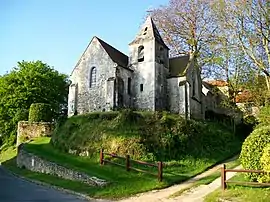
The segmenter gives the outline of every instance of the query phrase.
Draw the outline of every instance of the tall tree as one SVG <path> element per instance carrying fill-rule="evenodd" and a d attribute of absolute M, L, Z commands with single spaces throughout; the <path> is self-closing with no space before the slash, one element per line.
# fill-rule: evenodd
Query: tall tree
<path fill-rule="evenodd" d="M 68 86 L 68 79 L 67 75 L 58 72 L 48 65 L 40 61 L 28 62 L 22 61 L 10 72 L 0 77 L 0 133 L 4 141 L 11 140 L 11 141 L 15 140 L 16 134 L 17 122 L 23 120 L 28 120 L 28 112 L 29 108 L 32 103 L 46 103 L 51 105 L 54 113 L 55 119 L 58 115 L 62 106 L 67 104 Z"/>
<path fill-rule="evenodd" d="M 232 41 L 234 48 L 238 48 L 246 55 L 245 59 L 252 63 L 254 69 L 257 69 L 258 72 L 263 72 L 265 77 L 268 91 L 270 92 L 270 25 L 270 2 L 267 0 L 252 0 L 248 1 L 244 0 L 227 1 L 223 0 L 220 0 L 215 2 L 218 6 L 215 8 L 219 8 L 216 13 L 220 18 L 224 22 L 223 25 L 227 33 L 230 33 L 231 43 Z"/>
<path fill-rule="evenodd" d="M 156 23 L 159 28 L 164 39 L 171 49 L 171 56 L 176 56 L 189 53 L 191 54 L 191 59 L 195 59 L 195 64 L 201 67 L 206 66 L 213 54 L 213 50 L 211 48 L 211 43 L 215 41 L 215 38 L 217 30 L 217 25 L 215 22 L 215 17 L 211 11 L 211 5 L 210 1 L 204 0 L 170 0 L 168 4 L 149 11 L 150 15 L 154 18 Z"/>

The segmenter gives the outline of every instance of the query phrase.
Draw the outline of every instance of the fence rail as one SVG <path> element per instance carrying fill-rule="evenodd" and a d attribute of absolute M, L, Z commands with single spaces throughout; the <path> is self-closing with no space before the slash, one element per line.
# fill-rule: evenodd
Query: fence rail
<path fill-rule="evenodd" d="M 105 150 L 101 149 L 100 152 L 100 165 L 104 165 L 106 163 L 114 164 L 115 165 L 126 168 L 126 171 L 128 171 L 132 170 L 145 173 L 156 176 L 160 182 L 163 180 L 163 163 L 160 161 L 156 164 L 146 162 L 137 160 L 130 159 L 130 155 L 126 155 L 126 157 L 115 155 L 117 154 L 107 153 L 103 151 Z M 141 165 L 149 166 L 150 167 L 156 167 L 158 172 L 159 173 L 155 174 L 151 172 L 137 168 L 132 167 L 131 164 L 131 163 L 135 163 Z M 109 156 L 113 158 L 116 158 L 125 160 L 125 165 L 118 163 L 105 159 L 105 155 Z"/>
<path fill-rule="evenodd" d="M 246 185 L 264 186 L 270 186 L 270 183 L 266 183 L 252 182 L 234 181 L 230 181 L 226 180 L 226 173 L 229 172 L 246 173 L 267 173 L 267 172 L 260 170 L 254 170 L 236 169 L 226 169 L 226 165 L 224 163 L 221 168 L 221 186 L 222 190 L 225 190 L 227 187 L 228 182 L 229 184 Z"/>

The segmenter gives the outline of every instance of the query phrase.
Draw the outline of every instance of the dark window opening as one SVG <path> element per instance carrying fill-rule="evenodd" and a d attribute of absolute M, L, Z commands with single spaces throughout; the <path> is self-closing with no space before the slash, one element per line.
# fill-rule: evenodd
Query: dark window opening
<path fill-rule="evenodd" d="M 96 68 L 94 67 L 92 67 L 90 74 L 90 80 L 89 87 L 91 88 L 95 86 L 96 86 L 97 81 L 96 74 Z"/>
<path fill-rule="evenodd" d="M 193 80 L 192 95 L 193 96 L 195 96 L 195 80 Z"/>
<path fill-rule="evenodd" d="M 140 84 L 140 90 L 142 93 L 143 89 L 143 84 Z"/>
<path fill-rule="evenodd" d="M 144 35 L 146 35 L 147 31 L 147 26 L 144 30 L 143 36 Z"/>
<path fill-rule="evenodd" d="M 128 95 L 132 94 L 131 93 L 131 78 L 128 78 Z"/>
<path fill-rule="evenodd" d="M 140 58 L 139 57 L 138 62 L 143 62 L 144 61 L 144 57 Z"/>
<path fill-rule="evenodd" d="M 140 62 L 144 61 L 144 46 L 139 46 L 138 51 L 138 62 Z"/>

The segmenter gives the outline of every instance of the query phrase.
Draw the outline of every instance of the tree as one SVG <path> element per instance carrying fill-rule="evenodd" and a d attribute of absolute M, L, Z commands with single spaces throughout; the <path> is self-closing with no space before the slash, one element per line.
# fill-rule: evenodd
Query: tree
<path fill-rule="evenodd" d="M 150 15 L 154 18 L 156 23 L 159 28 L 164 39 L 167 43 L 171 49 L 171 56 L 177 56 L 183 54 L 191 53 L 191 59 L 194 59 L 196 66 L 201 67 L 206 66 L 213 55 L 213 51 L 211 48 L 211 43 L 215 42 L 216 35 L 217 29 L 216 19 L 214 15 L 212 15 L 211 9 L 211 5 L 210 1 L 204 0 L 195 0 L 191 1 L 187 0 L 170 0 L 168 5 L 157 8 L 149 11 Z"/>
<path fill-rule="evenodd" d="M 270 47 L 269 43 L 270 37 L 270 2 L 266 0 L 254 0 L 250 1 L 242 0 L 230 1 L 220 0 L 216 2 L 219 9 L 217 13 L 224 22 L 225 20 L 224 26 L 228 33 L 230 33 L 234 47 L 234 48 L 238 48 L 246 55 L 245 59 L 252 63 L 254 69 L 264 74 L 268 91 L 270 92 Z"/>
<path fill-rule="evenodd" d="M 18 63 L 17 67 L 16 67 L 8 73 L 0 77 L 0 133 L 2 136 L 3 142 L 11 141 L 12 143 L 16 137 L 17 122 L 23 120 L 27 120 L 30 106 L 33 103 L 46 103 L 52 106 L 53 115 L 54 119 L 58 116 L 62 107 L 67 105 L 68 85 L 68 76 L 60 73 L 45 63 L 38 61 L 29 62 L 23 61 Z"/>

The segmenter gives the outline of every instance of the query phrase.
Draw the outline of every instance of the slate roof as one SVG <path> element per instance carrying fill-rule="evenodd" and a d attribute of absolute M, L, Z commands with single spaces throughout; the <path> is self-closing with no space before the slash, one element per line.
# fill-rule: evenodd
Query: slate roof
<path fill-rule="evenodd" d="M 97 37 L 96 37 L 102 46 L 108 54 L 113 61 L 119 65 L 123 67 L 127 68 L 128 64 L 128 56 L 121 52 L 104 41 Z"/>
<path fill-rule="evenodd" d="M 184 76 L 186 73 L 187 66 L 189 61 L 189 55 L 185 55 L 187 56 L 181 56 L 173 58 L 170 58 L 169 61 L 169 77 L 175 77 Z"/>

